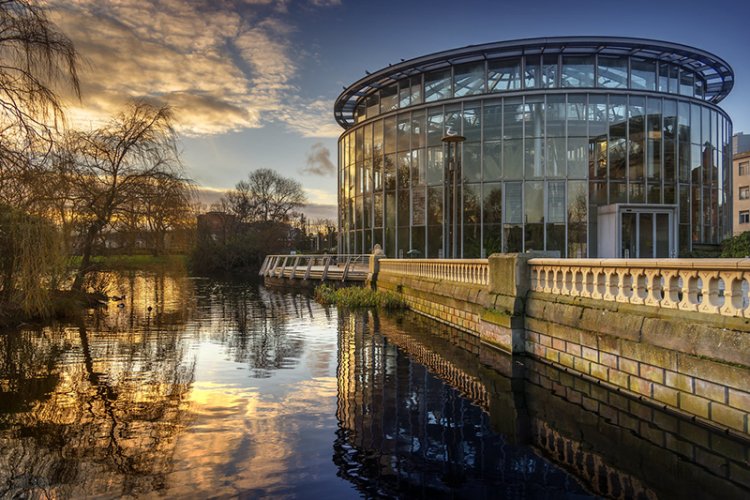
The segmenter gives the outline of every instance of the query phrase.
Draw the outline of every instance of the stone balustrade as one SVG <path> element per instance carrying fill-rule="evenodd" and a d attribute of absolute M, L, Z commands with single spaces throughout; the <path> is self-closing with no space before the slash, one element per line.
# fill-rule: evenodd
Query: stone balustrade
<path fill-rule="evenodd" d="M 748 283 L 750 279 L 750 259 L 560 259 L 539 258 L 529 260 L 530 278 L 530 289 L 539 292 L 635 304 L 737 317 L 750 317 L 748 294 Z"/>
<path fill-rule="evenodd" d="M 411 278 L 424 278 L 456 283 L 485 286 L 489 285 L 489 265 L 487 259 L 379 259 L 380 272 L 392 275 L 407 276 Z"/>

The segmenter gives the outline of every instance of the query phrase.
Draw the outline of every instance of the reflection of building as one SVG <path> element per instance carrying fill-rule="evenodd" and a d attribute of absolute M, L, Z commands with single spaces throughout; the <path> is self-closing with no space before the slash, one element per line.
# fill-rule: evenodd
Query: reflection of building
<path fill-rule="evenodd" d="M 338 418 L 339 428 L 334 446 L 334 460 L 341 476 L 355 484 L 367 496 L 416 496 L 428 498 L 445 496 L 486 498 L 500 496 L 519 497 L 558 497 L 584 493 L 580 484 L 561 469 L 542 458 L 527 446 L 511 443 L 509 438 L 492 431 L 489 414 L 462 395 L 473 393 L 478 396 L 486 395 L 479 381 L 404 334 L 388 335 L 387 339 L 380 334 L 378 317 L 342 316 L 339 329 Z M 447 385 L 443 378 L 459 384 L 460 390 Z M 410 354 L 420 357 L 427 365 L 412 361 Z M 396 345 L 409 349 L 409 355 Z"/>
<path fill-rule="evenodd" d="M 733 234 L 739 234 L 750 229 L 750 134 L 739 133 L 733 136 L 733 165 L 732 169 L 733 174 L 734 205 L 733 208 Z"/>
<path fill-rule="evenodd" d="M 389 256 L 406 256 L 411 249 L 431 258 L 446 255 L 449 216 L 443 208 L 448 195 L 446 147 L 440 139 L 458 133 L 467 139 L 458 146 L 461 170 L 458 257 L 481 257 L 499 251 L 553 250 L 570 257 L 601 256 L 659 257 L 688 253 L 695 244 L 715 244 L 731 233 L 731 120 L 717 105 L 733 87 L 733 71 L 722 59 L 701 50 L 666 42 L 621 38 L 567 37 L 522 40 L 473 46 L 421 57 L 384 68 L 352 84 L 336 99 L 335 119 L 346 129 L 339 141 L 340 224 L 342 252 L 359 254 L 379 242 Z"/>

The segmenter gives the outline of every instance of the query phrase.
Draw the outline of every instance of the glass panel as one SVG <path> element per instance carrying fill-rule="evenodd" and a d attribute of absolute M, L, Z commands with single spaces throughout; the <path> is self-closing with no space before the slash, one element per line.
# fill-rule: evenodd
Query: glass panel
<path fill-rule="evenodd" d="M 387 155 L 389 153 L 394 153 L 396 150 L 396 118 L 392 116 L 384 120 L 384 151 Z"/>
<path fill-rule="evenodd" d="M 586 177 L 588 158 L 588 140 L 584 137 L 568 137 L 567 142 L 567 173 L 569 178 L 574 178 L 581 179 Z"/>
<path fill-rule="evenodd" d="M 481 145 L 478 143 L 463 143 L 463 149 L 462 176 L 465 181 L 470 182 L 481 181 Z"/>
<path fill-rule="evenodd" d="M 625 98 L 621 96 L 611 96 L 609 110 L 609 141 L 608 145 L 609 179 L 626 179 L 626 172 L 627 158 L 626 153 L 627 107 Z"/>
<path fill-rule="evenodd" d="M 428 187 L 428 209 L 427 213 L 428 233 L 428 248 L 427 255 L 431 258 L 436 258 L 442 255 L 442 222 L 443 187 Z"/>
<path fill-rule="evenodd" d="M 480 212 L 481 208 L 480 201 L 481 184 L 465 184 L 463 190 L 463 258 L 479 258 L 481 254 L 481 239 L 480 234 L 481 230 L 480 219 Z"/>
<path fill-rule="evenodd" d="M 396 85 L 393 85 L 380 90 L 380 103 L 381 113 L 385 113 L 389 111 L 394 110 L 398 108 L 398 89 Z"/>
<path fill-rule="evenodd" d="M 544 173 L 544 139 L 540 137 L 533 138 L 529 138 L 525 140 L 524 150 L 525 178 L 530 179 L 543 177 Z"/>
<path fill-rule="evenodd" d="M 465 107 L 463 114 L 463 131 L 462 135 L 465 137 L 467 142 L 478 141 L 481 139 L 481 111 L 479 107 Z"/>
<path fill-rule="evenodd" d="M 411 149 L 421 148 L 425 146 L 425 116 L 423 111 L 416 111 L 412 113 L 411 122 Z"/>
<path fill-rule="evenodd" d="M 529 89 L 534 88 L 538 88 L 542 86 L 541 71 L 541 65 L 540 67 L 541 60 L 540 56 L 525 56 L 524 80 L 525 88 Z"/>
<path fill-rule="evenodd" d="M 645 99 L 640 97 L 631 97 L 629 108 L 629 135 L 628 148 L 629 170 L 629 179 L 632 181 L 642 181 L 644 176 L 645 129 Z M 631 202 L 635 200 L 631 196 Z"/>
<path fill-rule="evenodd" d="M 522 183 L 514 182 L 505 184 L 505 206 L 504 210 L 505 218 L 505 223 L 510 224 L 520 224 L 523 222 L 522 197 Z"/>
<path fill-rule="evenodd" d="M 399 189 L 408 189 L 410 184 L 411 156 L 411 152 L 402 152 L 397 154 L 397 184 Z"/>
<path fill-rule="evenodd" d="M 483 221 L 484 225 L 483 234 L 484 241 L 483 245 L 484 255 L 486 256 L 502 251 L 502 183 L 490 183 L 483 186 Z"/>
<path fill-rule="evenodd" d="M 384 164 L 384 186 L 386 190 L 394 190 L 396 187 L 396 159 L 395 154 L 385 155 Z"/>
<path fill-rule="evenodd" d="M 546 137 L 565 137 L 565 126 L 566 112 L 565 95 L 548 95 L 546 105 Z"/>
<path fill-rule="evenodd" d="M 564 223 L 566 216 L 565 191 L 565 183 L 560 181 L 547 183 L 548 192 L 547 195 L 547 222 L 554 223 Z"/>
<path fill-rule="evenodd" d="M 517 90 L 521 88 L 521 70 L 520 59 L 508 59 L 510 60 L 490 61 L 488 64 L 488 92 L 495 92 L 511 90 Z"/>
<path fill-rule="evenodd" d="M 567 186 L 568 191 L 567 196 L 568 241 L 568 247 L 567 256 L 571 258 L 585 258 L 587 255 L 587 195 L 588 183 L 585 181 L 568 181 Z"/>
<path fill-rule="evenodd" d="M 382 193 L 376 193 L 374 196 L 374 227 L 382 227 L 383 223 L 383 197 Z"/>
<path fill-rule="evenodd" d="M 637 58 L 631 58 L 631 88 L 642 90 L 656 90 L 656 63 L 653 61 L 641 60 Z"/>
<path fill-rule="evenodd" d="M 597 83 L 599 87 L 608 88 L 626 88 L 628 80 L 628 62 L 626 57 L 608 57 L 599 55 L 598 60 L 598 70 Z"/>
<path fill-rule="evenodd" d="M 411 87 L 411 96 L 410 100 L 412 105 L 418 104 L 422 103 L 422 76 L 417 76 L 410 79 Z"/>
<path fill-rule="evenodd" d="M 678 102 L 678 128 L 677 132 L 678 142 L 678 162 L 679 180 L 685 182 L 689 181 L 690 175 L 690 118 L 689 113 L 690 109 L 688 104 L 684 102 Z"/>
<path fill-rule="evenodd" d="M 652 180 L 657 180 L 661 178 L 661 173 L 662 161 L 661 152 L 662 122 L 661 99 L 648 98 L 647 141 L 647 161 L 646 170 L 647 179 Z"/>
<path fill-rule="evenodd" d="M 501 142 L 485 142 L 483 146 L 484 150 L 483 159 L 483 181 L 494 181 L 502 179 L 501 158 Z"/>
<path fill-rule="evenodd" d="M 408 107 L 411 103 L 411 88 L 409 80 L 406 79 L 399 82 L 399 107 L 402 108 Z"/>
<path fill-rule="evenodd" d="M 680 81 L 679 94 L 692 97 L 694 92 L 695 78 L 693 73 L 684 70 L 680 72 Z"/>
<path fill-rule="evenodd" d="M 483 117 L 482 121 L 483 123 L 484 141 L 498 140 L 502 138 L 502 106 L 499 104 L 488 105 L 486 102 L 483 109 Z"/>
<path fill-rule="evenodd" d="M 443 126 L 444 117 L 441 110 L 436 113 L 431 109 L 427 119 L 427 146 L 442 146 Z"/>
<path fill-rule="evenodd" d="M 425 74 L 424 93 L 424 98 L 425 102 L 433 102 L 451 97 L 451 72 L 449 68 L 448 70 L 440 70 Z"/>
<path fill-rule="evenodd" d="M 461 97 L 469 95 L 474 95 L 484 93 L 485 73 L 484 61 L 479 63 L 473 63 L 456 66 L 454 69 L 454 93 L 455 97 Z"/>
<path fill-rule="evenodd" d="M 656 259 L 662 259 L 671 257 L 669 254 L 669 214 L 656 214 Z"/>
<path fill-rule="evenodd" d="M 375 116 L 379 113 L 379 97 L 377 94 L 373 94 L 366 99 L 366 118 L 371 118 Z"/>
<path fill-rule="evenodd" d="M 541 86 L 544 88 L 553 88 L 558 86 L 559 65 L 558 60 L 558 54 L 543 55 L 542 74 L 542 79 Z"/>
<path fill-rule="evenodd" d="M 411 129 L 411 119 L 408 113 L 398 115 L 397 127 L 398 133 L 398 151 L 402 151 L 410 149 Z"/>
<path fill-rule="evenodd" d="M 444 181 L 443 177 L 444 167 L 444 154 L 442 146 L 427 148 L 426 180 L 428 185 L 441 185 Z"/>
<path fill-rule="evenodd" d="M 664 100 L 663 105 L 663 126 L 662 130 L 663 146 L 663 166 L 665 183 L 673 182 L 676 177 L 677 157 L 677 135 L 676 135 L 678 123 L 676 102 L 671 100 Z"/>
<path fill-rule="evenodd" d="M 410 198 L 408 190 L 400 190 L 397 192 L 398 196 L 397 202 L 398 210 L 397 218 L 398 226 L 404 227 L 408 227 L 411 218 L 410 209 Z M 401 246 L 401 242 L 399 242 L 399 246 Z"/>
<path fill-rule="evenodd" d="M 415 258 L 421 258 L 425 256 L 425 229 L 423 225 L 419 227 L 412 227 L 411 230 L 412 242 L 411 249 L 409 253 L 408 257 Z"/>
<path fill-rule="evenodd" d="M 544 234 L 543 230 L 544 214 L 544 194 L 542 182 L 526 182 L 524 192 L 524 251 L 544 249 Z"/>
<path fill-rule="evenodd" d="M 654 253 L 653 221 L 653 213 L 639 213 L 638 239 L 639 241 L 638 258 L 654 258 Z"/>
<path fill-rule="evenodd" d="M 669 92 L 669 65 L 666 63 L 660 63 L 659 68 L 658 91 L 661 92 Z"/>
<path fill-rule="evenodd" d="M 564 137 L 558 137 L 556 138 L 548 138 L 546 141 L 546 153 L 545 157 L 546 161 L 546 176 L 549 178 L 554 178 L 565 177 L 566 173 L 566 141 Z"/>
<path fill-rule="evenodd" d="M 503 161 L 503 178 L 506 180 L 515 180 L 523 178 L 523 139 L 516 139 L 514 140 L 506 140 L 503 144 L 503 151 L 502 155 Z"/>
<path fill-rule="evenodd" d="M 621 213 L 621 251 L 620 258 L 637 258 L 637 246 L 636 213 Z"/>
<path fill-rule="evenodd" d="M 585 137 L 588 135 L 587 128 L 587 114 L 586 95 L 568 95 L 567 110 L 567 133 L 568 137 Z"/>
<path fill-rule="evenodd" d="M 594 86 L 594 66 L 593 57 L 589 56 L 567 56 L 563 55 L 563 63 L 561 77 L 561 86 L 565 87 L 586 88 Z"/>

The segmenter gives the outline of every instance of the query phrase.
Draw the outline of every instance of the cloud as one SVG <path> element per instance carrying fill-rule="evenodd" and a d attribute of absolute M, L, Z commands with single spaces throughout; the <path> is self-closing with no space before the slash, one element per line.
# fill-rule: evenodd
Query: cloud
<path fill-rule="evenodd" d="M 96 0 L 51 0 L 51 18 L 73 41 L 83 60 L 81 67 L 82 97 L 79 102 L 70 95 L 71 111 L 67 114 L 75 124 L 96 125 L 115 113 L 130 99 L 141 98 L 173 107 L 181 134 L 197 136 L 210 135 L 261 127 L 267 122 L 278 120 L 304 137 L 331 137 L 340 134 L 332 118 L 331 106 L 323 99 L 303 100 L 294 82 L 299 72 L 298 54 L 291 41 L 297 28 L 288 21 L 289 0 L 164 0 L 153 2 L 134 0 L 103 2 Z M 336 1 L 311 0 L 310 6 L 319 7 L 338 5 Z"/>
<path fill-rule="evenodd" d="M 302 169 L 302 173 L 307 173 L 320 176 L 335 176 L 336 168 L 332 162 L 330 156 L 330 150 L 321 143 L 317 143 L 313 144 L 307 156 L 307 167 Z"/>

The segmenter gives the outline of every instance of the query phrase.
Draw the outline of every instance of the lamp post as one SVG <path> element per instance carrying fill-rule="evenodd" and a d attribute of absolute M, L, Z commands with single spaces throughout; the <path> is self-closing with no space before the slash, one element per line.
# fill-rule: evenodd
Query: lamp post
<path fill-rule="evenodd" d="M 444 247 L 446 247 L 445 258 L 456 258 L 458 253 L 458 191 L 457 187 L 461 177 L 460 157 L 458 153 L 459 144 L 465 141 L 465 137 L 457 134 L 451 134 L 450 128 L 441 140 L 447 144 L 447 148 L 446 165 L 444 179 L 445 183 L 444 196 L 444 212 L 445 236 Z"/>

